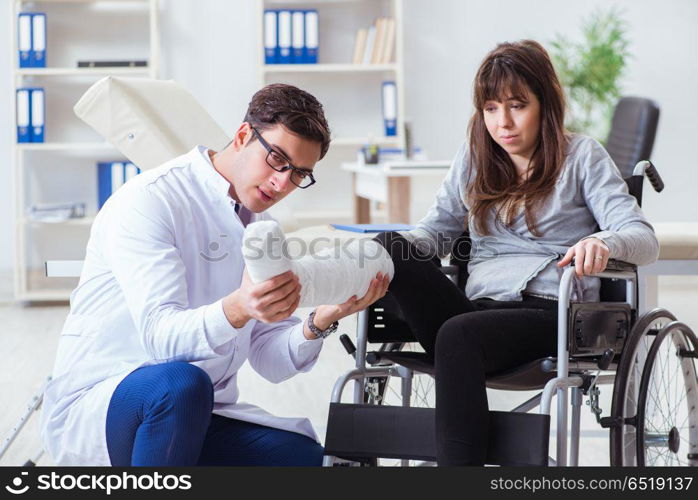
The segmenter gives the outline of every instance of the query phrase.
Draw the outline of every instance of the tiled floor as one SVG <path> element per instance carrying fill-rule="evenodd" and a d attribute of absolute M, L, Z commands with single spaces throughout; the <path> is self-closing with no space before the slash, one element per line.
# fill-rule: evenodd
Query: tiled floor
<path fill-rule="evenodd" d="M 0 335 L 3 357 L 0 367 L 0 402 L 4 410 L 0 413 L 0 439 L 4 440 L 13 426 L 24 412 L 27 404 L 51 372 L 59 333 L 67 311 L 66 306 L 46 306 L 24 307 L 13 305 L 0 305 Z M 245 365 L 240 374 L 240 386 L 242 398 L 278 415 L 291 416 L 305 416 L 311 419 L 319 436 L 324 437 L 326 425 L 327 407 L 332 387 L 338 375 L 352 367 L 353 359 L 344 351 L 336 335 L 327 341 L 316 367 L 309 373 L 300 375 L 281 384 L 275 385 L 267 382 Z M 666 277 L 660 279 L 660 305 L 669 309 L 680 319 L 698 331 L 698 277 Z M 607 434 L 595 422 L 586 405 L 583 409 L 582 432 L 585 437 L 582 445 L 580 463 L 589 465 L 608 464 Z M 38 415 L 34 415 L 4 458 L 0 461 L 0 465 L 15 465 L 35 456 L 40 449 L 38 434 Z M 494 391 L 489 394 L 491 409 L 507 409 L 529 398 L 533 393 L 503 393 Z M 355 322 L 352 318 L 342 321 L 339 333 L 350 333 L 353 338 Z M 50 464 L 48 457 L 43 456 L 39 464 Z M 602 391 L 602 402 L 611 395 Z M 299 316 L 304 317 L 308 310 L 300 310 Z M 610 405 L 601 405 L 607 414 Z"/>

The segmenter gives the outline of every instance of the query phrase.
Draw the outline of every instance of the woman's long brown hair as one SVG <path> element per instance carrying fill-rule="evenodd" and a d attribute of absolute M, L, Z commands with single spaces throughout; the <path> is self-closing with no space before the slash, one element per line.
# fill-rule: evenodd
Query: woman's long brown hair
<path fill-rule="evenodd" d="M 468 199 L 471 205 L 470 216 L 478 233 L 490 234 L 489 220 L 494 209 L 496 224 L 502 218 L 511 226 L 515 213 L 509 208 L 523 202 L 527 227 L 534 235 L 539 236 L 536 226 L 536 210 L 552 192 L 563 165 L 567 142 L 564 126 L 565 101 L 562 89 L 548 54 L 540 44 L 530 39 L 517 42 L 500 44 L 486 56 L 479 69 L 474 82 L 474 112 L 469 125 L 470 149 L 470 162 L 475 168 L 475 177 L 468 189 Z M 492 138 L 487 130 L 483 115 L 484 104 L 490 100 L 502 102 L 513 96 L 523 100 L 531 91 L 540 101 L 540 126 L 538 142 L 530 161 L 528 178 L 521 182 L 510 156 Z"/>

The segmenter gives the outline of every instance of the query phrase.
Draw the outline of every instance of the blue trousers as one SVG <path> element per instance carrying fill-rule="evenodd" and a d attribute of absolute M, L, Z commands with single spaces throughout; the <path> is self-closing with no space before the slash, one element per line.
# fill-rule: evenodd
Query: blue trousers
<path fill-rule="evenodd" d="M 201 465 L 232 466 L 237 465 L 260 466 L 318 466 L 322 464 L 323 448 L 312 439 L 304 435 L 212 414 L 213 404 L 213 387 L 208 374 L 200 368 L 185 362 L 173 362 L 139 368 L 128 375 L 117 387 L 110 401 L 106 424 L 107 445 L 111 464 L 115 466 L 182 466 Z"/>

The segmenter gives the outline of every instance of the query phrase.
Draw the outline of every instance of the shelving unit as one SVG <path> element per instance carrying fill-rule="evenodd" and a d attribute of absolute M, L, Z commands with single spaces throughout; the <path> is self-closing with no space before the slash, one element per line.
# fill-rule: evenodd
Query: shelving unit
<path fill-rule="evenodd" d="M 27 76 L 93 76 L 100 77 L 112 75 L 117 76 L 150 76 L 151 70 L 147 68 L 139 67 L 125 67 L 123 68 L 114 68 L 110 69 L 100 68 L 25 68 L 16 70 L 16 75 L 24 77 Z"/>
<path fill-rule="evenodd" d="M 352 218 L 351 176 L 339 168 L 342 162 L 355 160 L 358 148 L 372 142 L 387 147 L 404 148 L 405 97 L 403 35 L 403 0 L 257 0 L 259 33 L 258 42 L 260 87 L 277 82 L 294 84 L 312 93 L 323 103 L 332 132 L 332 143 L 327 156 L 317 168 L 318 183 L 311 196 L 304 193 L 283 200 L 274 214 L 283 220 L 282 214 L 293 214 L 294 224 L 301 226 L 327 222 L 349 222 Z M 265 9 L 317 9 L 319 16 L 319 64 L 264 64 L 264 13 Z M 357 29 L 370 26 L 378 16 L 395 18 L 395 48 L 392 62 L 385 64 L 350 64 Z M 381 102 L 381 89 L 383 80 L 395 81 L 397 89 L 397 136 L 384 136 Z"/>
<path fill-rule="evenodd" d="M 394 72 L 398 69 L 396 64 L 338 64 L 327 63 L 323 64 L 285 64 L 265 65 L 263 72 L 267 74 L 276 73 L 326 73 L 349 72 L 353 73 L 368 72 L 380 72 L 387 71 Z"/>
<path fill-rule="evenodd" d="M 109 143 L 89 142 L 80 143 L 76 142 L 66 142 L 64 143 L 58 142 L 52 143 L 29 143 L 17 144 L 17 149 L 20 151 L 116 151 L 115 147 Z"/>
<path fill-rule="evenodd" d="M 85 217 L 70 219 L 64 221 L 56 222 L 50 222 L 30 219 L 25 217 L 23 220 L 23 224 L 28 225 L 44 225 L 57 226 L 61 225 L 76 226 L 91 226 L 94 221 L 95 217 L 91 216 L 89 217 Z"/>
<path fill-rule="evenodd" d="M 49 280 L 44 277 L 44 261 L 54 259 L 82 259 L 96 211 L 96 165 L 98 161 L 122 161 L 122 156 L 111 144 L 104 142 L 73 115 L 72 108 L 78 97 L 96 80 L 109 75 L 157 78 L 160 58 L 159 16 L 160 0 L 13 0 L 9 31 L 12 49 L 11 72 L 12 131 L 15 130 L 15 93 L 17 88 L 29 86 L 44 87 L 46 96 L 46 142 L 17 144 L 14 140 L 13 155 L 16 215 L 15 264 L 15 296 L 18 301 L 66 301 L 77 282 L 76 278 L 54 278 Z M 17 14 L 24 11 L 47 12 L 47 68 L 18 68 Z M 32 204 L 69 202 L 87 202 L 87 217 L 59 222 L 36 221 L 27 217 L 27 210 Z M 98 59 L 94 55 L 85 58 L 85 53 L 90 51 L 105 59 L 148 59 L 147 67 L 82 68 L 71 67 L 79 58 Z M 105 29 L 100 29 L 91 19 L 101 20 Z M 88 199 L 69 199 L 77 193 Z M 119 29 L 130 36 L 118 38 Z M 117 11 L 122 18 L 114 21 L 113 15 Z M 53 39 L 52 28 L 61 33 Z M 58 20 L 59 26 L 52 26 L 52 20 Z M 125 25 L 114 27 L 119 21 Z M 131 57 L 135 51 L 139 57 Z"/>

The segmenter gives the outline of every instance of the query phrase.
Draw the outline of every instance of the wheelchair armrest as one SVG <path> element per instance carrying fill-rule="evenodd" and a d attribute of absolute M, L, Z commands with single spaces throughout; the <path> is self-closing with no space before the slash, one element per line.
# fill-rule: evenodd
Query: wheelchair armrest
<path fill-rule="evenodd" d="M 605 271 L 615 271 L 619 272 L 630 271 L 637 271 L 637 265 L 618 260 L 613 259 L 609 259 Z"/>
<path fill-rule="evenodd" d="M 613 273 L 626 273 L 630 272 L 633 273 L 637 271 L 637 265 L 622 261 L 613 259 L 609 259 L 605 270 L 600 273 L 593 275 L 597 277 L 608 278 L 622 278 L 626 276 L 613 276 Z M 571 262 L 568 267 L 574 268 L 577 261 L 573 258 Z"/>

